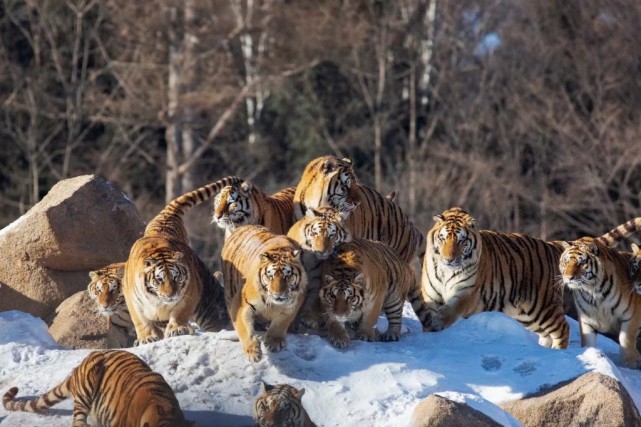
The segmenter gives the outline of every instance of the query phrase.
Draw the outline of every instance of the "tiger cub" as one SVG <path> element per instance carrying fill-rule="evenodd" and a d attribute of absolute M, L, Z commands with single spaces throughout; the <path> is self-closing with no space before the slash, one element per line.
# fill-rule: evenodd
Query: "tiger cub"
<path fill-rule="evenodd" d="M 249 225 L 237 228 L 224 243 L 221 254 L 221 261 L 225 294 L 230 316 L 246 356 L 253 362 L 260 360 L 262 356 L 260 345 L 254 329 L 254 320 L 270 322 L 263 340 L 268 351 L 277 352 L 285 346 L 285 338 L 287 330 L 304 300 L 307 287 L 307 277 L 300 258 L 300 248 L 294 241 L 285 236 L 272 233 L 265 226 Z"/>
<path fill-rule="evenodd" d="M 384 311 L 388 321 L 388 330 L 379 336 L 382 341 L 398 341 L 401 334 L 402 311 L 405 300 L 409 301 L 422 324 L 426 326 L 431 324 L 432 312 L 423 299 L 415 274 L 410 265 L 399 258 L 390 247 L 383 243 L 354 237 L 351 242 L 340 245 L 333 256 L 323 262 L 323 281 L 319 294 L 326 320 L 329 340 L 336 347 L 343 348 L 348 345 L 350 338 L 343 322 L 359 323 L 356 335 L 357 340 L 373 341 L 376 337 L 375 327 L 379 314 Z"/>
<path fill-rule="evenodd" d="M 294 187 L 286 188 L 270 196 L 267 195 L 247 180 L 242 183 L 226 186 L 214 197 L 212 221 L 225 230 L 225 238 L 228 238 L 235 228 L 245 225 L 263 225 L 276 234 L 285 234 L 293 222 L 293 205 Z"/>
<path fill-rule="evenodd" d="M 173 391 L 162 376 L 154 371 L 142 360 L 138 356 L 123 350 L 93 351 L 81 362 L 63 382 L 38 398 L 27 400 L 16 400 L 18 388 L 13 387 L 3 395 L 3 404 L 6 410 L 40 413 L 44 413 L 52 406 L 70 397 L 74 398 L 73 419 L 72 426 L 87 426 L 88 418 L 103 426 L 190 426 L 194 424 L 186 420 Z"/>
<path fill-rule="evenodd" d="M 256 425 L 263 427 L 316 427 L 316 424 L 312 422 L 307 412 L 302 404 L 302 397 L 305 391 L 305 388 L 298 389 L 288 384 L 278 384 L 272 385 L 261 381 L 260 394 L 255 401 L 253 418 Z"/>
<path fill-rule="evenodd" d="M 422 270 L 422 288 L 427 300 L 438 310 L 430 329 L 436 331 L 450 326 L 456 319 L 484 311 L 501 311 L 523 324 L 527 328 L 537 333 L 541 344 L 555 348 L 566 348 L 569 340 L 569 328 L 564 315 L 562 300 L 563 287 L 555 286 L 554 279 L 559 276 L 559 258 L 564 249 L 561 241 L 548 242 L 518 233 L 506 234 L 479 229 L 476 220 L 461 208 L 455 207 L 435 216 L 435 224 L 427 233 L 427 247 Z M 618 242 L 638 226 L 630 221 L 598 238 L 610 245 Z"/>
<path fill-rule="evenodd" d="M 641 370 L 641 355 L 636 347 L 636 341 L 641 323 L 641 295 L 637 294 L 631 281 L 637 273 L 632 270 L 635 254 L 617 251 L 604 245 L 597 239 L 585 237 L 570 243 L 564 243 L 565 250 L 561 255 L 559 263 L 563 284 L 571 289 L 578 313 L 582 346 L 595 346 L 597 332 L 618 334 L 622 359 L 627 367 Z"/>
<path fill-rule="evenodd" d="M 128 334 L 135 336 L 135 332 L 129 311 L 128 311 L 122 291 L 122 281 L 124 274 L 124 270 L 125 262 L 119 262 L 110 264 L 100 269 L 90 272 L 89 275 L 91 280 L 87 288 L 87 292 L 91 299 L 96 305 L 97 312 L 102 316 L 107 317 L 111 325 L 126 332 Z"/>
<path fill-rule="evenodd" d="M 410 262 L 414 256 L 422 256 L 424 239 L 423 235 L 398 205 L 373 189 L 357 182 L 350 159 L 339 159 L 333 156 L 324 156 L 313 160 L 306 166 L 294 196 L 294 216 L 297 221 L 304 216 L 307 208 L 332 207 L 341 211 L 354 210 L 346 221 L 346 225 L 356 237 L 380 241 L 389 245 L 403 261 Z"/>
<path fill-rule="evenodd" d="M 236 177 L 227 177 L 183 195 L 170 202 L 146 227 L 144 235 L 133 244 L 125 268 L 123 287 L 124 296 L 135 327 L 137 338 L 135 345 L 156 341 L 162 338 L 193 333 L 193 329 L 189 327 L 190 320 L 194 320 L 203 331 L 217 331 L 228 325 L 222 288 L 217 284 L 205 265 L 190 247 L 182 218 L 183 214 L 192 207 L 204 201 L 225 186 L 243 181 Z"/>

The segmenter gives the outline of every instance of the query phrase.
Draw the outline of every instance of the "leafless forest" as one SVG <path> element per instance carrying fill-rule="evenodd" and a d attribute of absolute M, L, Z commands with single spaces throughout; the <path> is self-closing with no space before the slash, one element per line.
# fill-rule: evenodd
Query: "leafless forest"
<path fill-rule="evenodd" d="M 395 1 L 337 0 L 188 0 L 146 1 L 114 0 L 0 0 L 0 227 L 5 226 L 38 202 L 59 179 L 93 172 L 114 182 L 135 202 L 146 221 L 156 214 L 167 200 L 231 173 L 250 179 L 266 193 L 296 184 L 308 160 L 329 153 L 353 158 L 360 180 L 384 193 L 397 190 L 397 201 L 424 231 L 431 226 L 433 215 L 458 204 L 474 214 L 483 228 L 521 232 L 548 239 L 600 234 L 641 212 L 641 2 L 637 0 L 399 0 Z M 205 260 L 215 261 L 223 233 L 208 222 L 208 205 L 187 216 L 188 226 Z"/>

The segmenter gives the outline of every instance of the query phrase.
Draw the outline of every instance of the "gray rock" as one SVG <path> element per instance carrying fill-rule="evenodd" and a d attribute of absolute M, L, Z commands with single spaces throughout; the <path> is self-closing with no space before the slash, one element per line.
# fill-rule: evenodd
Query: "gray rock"
<path fill-rule="evenodd" d="M 464 404 L 452 401 L 444 397 L 433 394 L 422 401 L 415 407 L 412 420 L 412 427 L 500 427 L 501 425 L 485 414 Z"/>

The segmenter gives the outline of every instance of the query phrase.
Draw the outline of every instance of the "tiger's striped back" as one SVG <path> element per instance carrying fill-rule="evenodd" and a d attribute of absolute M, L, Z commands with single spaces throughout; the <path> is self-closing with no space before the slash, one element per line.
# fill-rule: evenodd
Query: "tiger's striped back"
<path fill-rule="evenodd" d="M 293 199 L 295 191 L 294 187 L 286 188 L 270 196 L 264 193 L 247 180 L 242 183 L 226 186 L 215 196 L 213 206 L 212 222 L 216 222 L 218 226 L 225 229 L 225 238 L 229 236 L 234 229 L 244 225 L 263 225 L 276 234 L 286 234 L 288 229 L 293 223 Z"/>
<path fill-rule="evenodd" d="M 160 213 L 147 224 L 144 234 L 145 237 L 160 236 L 188 243 L 188 236 L 182 218 L 185 213 L 193 207 L 209 199 L 212 195 L 217 193 L 224 187 L 242 182 L 241 178 L 233 176 L 229 176 L 217 181 L 204 186 L 180 196 L 173 200 L 162 209 Z"/>
<path fill-rule="evenodd" d="M 332 207 L 340 211 L 353 211 L 345 223 L 355 236 L 387 243 L 404 261 L 410 262 L 415 255 L 422 257 L 424 237 L 421 232 L 406 215 L 399 206 L 373 189 L 357 182 L 350 159 L 339 159 L 333 156 L 325 156 L 313 160 L 308 164 L 296 189 L 294 200 L 294 213 L 296 221 L 301 219 L 308 208 Z"/>
<path fill-rule="evenodd" d="M 298 389 L 288 384 L 278 384 L 272 385 L 265 382 L 261 382 L 260 394 L 257 398 L 254 405 L 254 423 L 261 427 L 317 427 L 310 418 L 302 403 L 302 399 L 305 389 Z"/>
<path fill-rule="evenodd" d="M 186 420 L 173 391 L 161 375 L 151 370 L 149 366 L 136 355 L 121 350 L 93 351 L 72 372 L 70 376 L 61 383 L 38 398 L 29 400 L 16 400 L 18 390 L 15 386 L 3 395 L 3 403 L 5 410 L 42 413 L 52 406 L 70 397 L 74 398 L 73 425 L 86 425 L 88 418 L 95 418 L 99 425 L 110 426 L 188 426 L 193 424 Z"/>

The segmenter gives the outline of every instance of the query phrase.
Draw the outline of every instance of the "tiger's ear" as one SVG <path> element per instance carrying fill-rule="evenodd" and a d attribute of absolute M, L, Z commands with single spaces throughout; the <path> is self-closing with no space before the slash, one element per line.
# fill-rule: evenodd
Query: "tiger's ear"
<path fill-rule="evenodd" d="M 571 247 L 572 246 L 569 242 L 565 241 L 561 241 L 561 244 L 564 249 L 567 249 Z"/>
<path fill-rule="evenodd" d="M 268 252 L 263 252 L 265 253 L 261 253 L 259 257 L 260 257 L 260 261 L 264 263 L 272 261 L 271 256 Z"/>
<path fill-rule="evenodd" d="M 433 216 L 433 220 L 438 224 L 439 224 L 445 221 L 445 217 L 441 214 L 438 214 Z"/>
<path fill-rule="evenodd" d="M 631 247 L 632 251 L 635 255 L 638 255 L 641 251 L 641 247 L 635 243 L 631 243 Z"/>
<path fill-rule="evenodd" d="M 365 286 L 365 277 L 363 272 L 359 272 L 354 278 L 353 283 L 354 283 L 361 286 Z"/>
<path fill-rule="evenodd" d="M 352 203 L 346 202 L 342 204 L 341 209 L 339 212 L 341 221 L 345 221 L 360 205 L 360 202 Z"/>
<path fill-rule="evenodd" d="M 259 393 L 262 394 L 266 393 L 270 391 L 274 388 L 274 386 L 262 380 L 261 381 L 259 388 Z"/>
<path fill-rule="evenodd" d="M 329 274 L 325 274 L 323 278 L 324 283 L 328 283 L 334 281 L 335 279 L 335 277 L 331 274 L 327 273 Z"/>
<path fill-rule="evenodd" d="M 469 218 L 467 222 L 469 226 L 473 229 L 476 229 L 478 225 L 477 220 L 473 218 Z"/>
<path fill-rule="evenodd" d="M 294 258 L 298 258 L 301 252 L 301 250 L 300 249 L 296 249 L 292 251 L 292 254 Z"/>
<path fill-rule="evenodd" d="M 596 256 L 600 255 L 599 254 L 599 250 L 598 245 L 593 242 L 591 242 L 588 246 L 588 248 L 589 252 Z"/>
<path fill-rule="evenodd" d="M 308 207 L 305 213 L 306 217 L 312 219 L 318 216 L 320 216 L 320 214 L 316 209 L 309 207 Z"/>
<path fill-rule="evenodd" d="M 296 394 L 298 399 L 302 399 L 303 394 L 304 396 L 305 390 L 304 388 L 299 388 L 301 389 L 297 389 L 297 393 Z"/>
<path fill-rule="evenodd" d="M 240 186 L 240 189 L 244 192 L 251 192 L 253 189 L 253 185 L 252 183 L 248 181 L 244 181 Z"/>
<path fill-rule="evenodd" d="M 172 253 L 172 261 L 179 261 L 183 259 L 185 254 L 179 251 L 176 251 Z"/>
<path fill-rule="evenodd" d="M 98 280 L 99 276 L 97 271 L 90 271 L 89 274 L 89 276 L 92 281 L 94 280 Z"/>
<path fill-rule="evenodd" d="M 155 266 L 155 259 L 153 258 L 145 258 L 143 262 L 143 271 L 146 273 L 152 270 Z"/>
<path fill-rule="evenodd" d="M 345 157 L 340 160 L 346 163 L 351 166 L 353 162 L 352 161 L 350 158 L 346 157 Z"/>
<path fill-rule="evenodd" d="M 125 265 L 123 262 L 123 264 L 116 268 L 116 274 L 121 277 L 123 277 L 125 273 Z"/>

